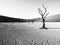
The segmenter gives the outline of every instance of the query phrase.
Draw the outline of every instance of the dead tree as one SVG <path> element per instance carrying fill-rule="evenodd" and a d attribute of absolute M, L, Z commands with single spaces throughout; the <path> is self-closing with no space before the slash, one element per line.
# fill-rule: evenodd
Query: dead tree
<path fill-rule="evenodd" d="M 45 20 L 46 16 L 50 13 L 48 12 L 47 11 L 47 7 L 45 7 L 42 3 L 42 6 L 44 10 L 44 13 L 39 7 L 38 10 L 39 14 L 41 15 L 43 24 L 42 28 L 47 29 L 45 26 Z"/>

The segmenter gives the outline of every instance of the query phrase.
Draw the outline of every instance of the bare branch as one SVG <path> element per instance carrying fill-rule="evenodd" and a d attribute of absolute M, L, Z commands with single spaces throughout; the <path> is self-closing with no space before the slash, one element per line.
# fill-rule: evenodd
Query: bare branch
<path fill-rule="evenodd" d="M 42 4 L 43 9 L 44 7 L 45 12 L 42 14 L 45 15 L 47 11 L 47 7 L 46 7 Z"/>
<path fill-rule="evenodd" d="M 45 19 L 46 17 L 49 13 L 49 12 L 44 16 Z"/>
<path fill-rule="evenodd" d="M 42 6 L 46 11 L 47 7 L 45 7 L 42 3 Z"/>
<path fill-rule="evenodd" d="M 43 16 L 42 10 L 39 8 L 38 7 L 38 11 L 41 16 Z"/>
<path fill-rule="evenodd" d="M 47 7 L 45 7 L 42 3 L 42 6 L 44 10 L 44 13 L 39 7 L 38 10 L 39 14 L 44 17 L 42 18 L 44 18 L 50 13 L 48 12 L 47 11 Z"/>
<path fill-rule="evenodd" d="M 46 14 L 47 10 L 45 10 L 44 15 Z"/>

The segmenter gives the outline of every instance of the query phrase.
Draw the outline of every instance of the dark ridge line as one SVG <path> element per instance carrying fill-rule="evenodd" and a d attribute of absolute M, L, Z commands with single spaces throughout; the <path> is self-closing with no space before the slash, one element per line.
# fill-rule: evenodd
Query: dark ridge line
<path fill-rule="evenodd" d="M 0 15 L 0 22 L 25 22 L 25 19 L 14 18 L 5 16 Z"/>

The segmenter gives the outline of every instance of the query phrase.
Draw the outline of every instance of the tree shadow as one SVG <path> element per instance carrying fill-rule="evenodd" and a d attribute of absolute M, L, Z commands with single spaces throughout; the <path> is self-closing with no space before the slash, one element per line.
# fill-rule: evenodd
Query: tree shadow
<path fill-rule="evenodd" d="M 41 28 L 38 29 L 44 29 L 48 30 L 48 28 L 46 27 L 43 28 L 42 26 Z"/>
<path fill-rule="evenodd" d="M 47 30 L 52 29 L 60 29 L 60 28 L 38 28 L 41 29 Z"/>
<path fill-rule="evenodd" d="M 47 28 L 50 29 L 60 29 L 60 28 Z"/>

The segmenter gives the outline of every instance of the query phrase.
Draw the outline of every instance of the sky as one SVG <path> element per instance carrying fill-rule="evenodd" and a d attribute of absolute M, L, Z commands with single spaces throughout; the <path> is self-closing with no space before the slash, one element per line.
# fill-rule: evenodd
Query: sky
<path fill-rule="evenodd" d="M 60 0 L 0 0 L 0 15 L 9 16 L 10 17 L 19 18 L 30 19 L 34 18 L 41 17 L 38 12 L 38 8 L 41 8 L 43 11 L 42 4 L 44 4 L 47 8 L 47 10 L 49 13 L 48 17 L 49 16 L 56 14 L 60 14 Z"/>

